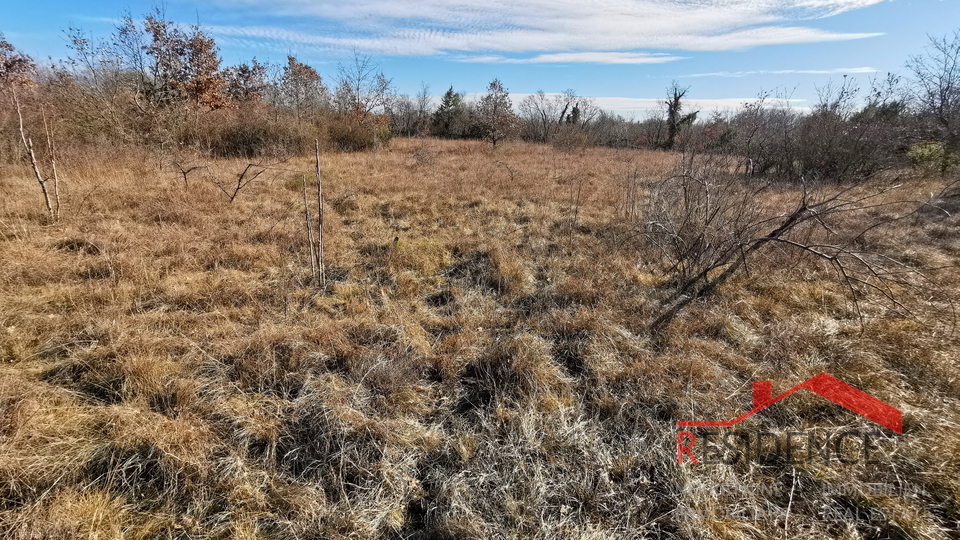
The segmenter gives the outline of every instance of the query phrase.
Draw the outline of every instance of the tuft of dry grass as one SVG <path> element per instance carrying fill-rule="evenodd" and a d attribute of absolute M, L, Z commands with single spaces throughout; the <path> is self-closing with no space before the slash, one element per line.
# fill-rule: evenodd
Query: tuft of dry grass
<path fill-rule="evenodd" d="M 63 160 L 63 220 L 49 226 L 26 169 L 8 166 L 0 175 L 0 421 L 0 532 L 10 538 L 948 538 L 960 526 L 957 352 L 960 348 L 947 319 L 921 323 L 864 301 L 859 315 L 827 266 L 775 249 L 672 323 L 656 348 L 646 330 L 669 287 L 662 263 L 632 234 L 653 182 L 672 173 L 681 157 L 670 153 L 604 149 L 565 150 L 529 144 L 399 139 L 378 153 L 327 154 L 321 160 L 327 199 L 327 287 L 312 283 L 298 172 L 313 170 L 309 159 L 292 160 L 244 188 L 233 203 L 199 175 L 185 187 L 178 171 L 147 155 L 128 159 L 79 152 Z M 781 390 L 824 370 L 904 410 L 906 435 L 882 466 L 760 463 L 698 468 L 676 465 L 677 420 L 736 417 L 747 410 L 752 380 L 771 380 Z M 958 283 L 956 217 L 922 211 L 863 237 L 871 249 L 942 270 L 927 275 L 943 295 L 932 300 L 944 309 Z M 868 422 L 807 395 L 756 419 L 760 428 L 869 427 Z M 829 495 L 827 487 L 906 482 L 922 488 L 908 499 L 872 494 Z M 855 515 L 890 506 L 926 510 L 877 522 Z M 794 186 L 775 186 L 762 203 L 771 208 L 798 196 Z M 767 509 L 761 519 L 717 519 L 718 512 L 731 509 Z M 938 192 L 937 181 L 915 176 L 903 188 L 914 193 Z M 211 173 L 225 177 L 247 166 L 237 159 L 211 163 Z M 837 235 L 866 223 L 861 215 L 838 224 Z M 825 508 L 853 515 L 838 522 L 825 518 Z"/>

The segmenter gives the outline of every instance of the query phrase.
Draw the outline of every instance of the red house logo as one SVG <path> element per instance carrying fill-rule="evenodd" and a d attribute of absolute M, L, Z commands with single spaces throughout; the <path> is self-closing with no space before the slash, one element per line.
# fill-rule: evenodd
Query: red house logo
<path fill-rule="evenodd" d="M 876 423 L 902 435 L 902 411 L 822 371 L 821 373 L 775 397 L 772 394 L 772 381 L 754 381 L 753 386 L 753 409 L 734 419 L 726 421 L 678 421 L 679 427 L 731 427 L 801 389 L 807 389 Z"/>

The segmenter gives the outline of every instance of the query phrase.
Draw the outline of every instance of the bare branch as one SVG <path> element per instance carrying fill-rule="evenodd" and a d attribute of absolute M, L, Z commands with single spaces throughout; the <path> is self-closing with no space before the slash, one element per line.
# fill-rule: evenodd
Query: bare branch
<path fill-rule="evenodd" d="M 57 221 L 57 216 L 59 209 L 59 201 L 57 204 L 57 210 L 52 206 L 50 196 L 46 184 L 47 180 L 41 172 L 33 147 L 32 140 L 27 136 L 25 131 L 20 101 L 15 87 L 11 87 L 12 95 L 18 118 L 18 124 L 21 143 L 28 154 L 35 177 L 40 186 L 46 208 L 51 222 Z"/>

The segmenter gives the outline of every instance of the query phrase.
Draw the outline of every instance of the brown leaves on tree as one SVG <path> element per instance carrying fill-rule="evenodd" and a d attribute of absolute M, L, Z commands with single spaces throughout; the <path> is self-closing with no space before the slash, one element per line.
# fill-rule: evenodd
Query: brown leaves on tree
<path fill-rule="evenodd" d="M 3 34 L 0 34 L 0 88 L 6 87 L 12 85 L 22 86 L 28 84 L 31 80 L 31 76 L 34 70 L 35 66 L 32 60 L 27 56 L 17 51 L 15 47 L 4 39 Z"/>
<path fill-rule="evenodd" d="M 153 40 L 146 47 L 147 54 L 153 58 L 152 74 L 153 84 L 152 96 L 155 102 L 168 103 L 182 98 L 215 110 L 229 106 L 229 102 L 224 92 L 225 80 L 220 70 L 220 62 L 219 51 L 213 38 L 209 37 L 197 26 L 192 27 L 189 34 L 170 22 L 154 16 L 147 16 L 144 25 Z"/>

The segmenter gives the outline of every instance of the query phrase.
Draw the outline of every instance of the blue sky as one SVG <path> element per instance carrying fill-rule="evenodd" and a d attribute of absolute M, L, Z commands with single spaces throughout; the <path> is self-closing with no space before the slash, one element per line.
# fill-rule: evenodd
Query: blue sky
<path fill-rule="evenodd" d="M 225 65 L 251 59 L 282 62 L 289 53 L 314 66 L 328 80 L 335 77 L 337 62 L 350 60 L 354 49 L 374 57 L 401 93 L 415 94 L 424 81 L 437 96 L 451 85 L 460 92 L 480 93 L 495 76 L 516 96 L 541 90 L 549 93 L 572 89 L 581 95 L 597 98 L 600 106 L 628 115 L 637 114 L 661 98 L 672 79 L 691 87 L 688 97 L 704 108 L 731 107 L 763 90 L 783 89 L 801 104 L 815 99 L 817 87 L 848 74 L 866 87 L 872 77 L 890 72 L 908 74 L 904 64 L 911 55 L 921 53 L 930 36 L 942 36 L 960 28 L 960 0 L 293 0 L 215 0 L 201 3 L 167 0 L 164 10 L 168 19 L 187 24 L 199 22 L 217 39 Z M 68 54 L 63 29 L 77 27 L 96 37 L 108 37 L 116 20 L 126 11 L 138 17 L 151 12 L 156 3 L 105 0 L 90 4 L 57 0 L 33 0 L 29 2 L 8 2 L 0 11 L 0 29 L 13 44 L 36 59 L 62 59 Z"/>

